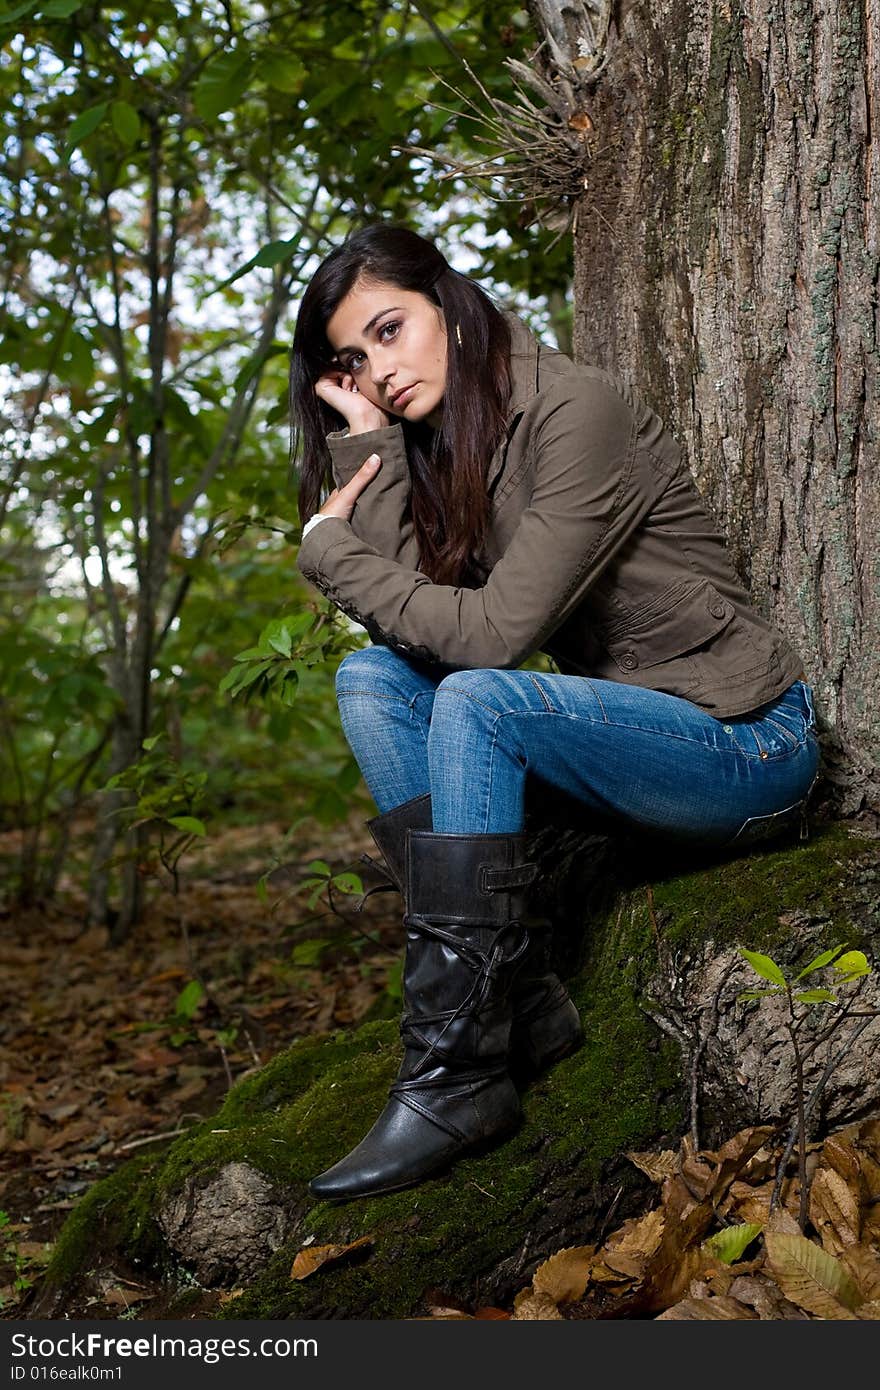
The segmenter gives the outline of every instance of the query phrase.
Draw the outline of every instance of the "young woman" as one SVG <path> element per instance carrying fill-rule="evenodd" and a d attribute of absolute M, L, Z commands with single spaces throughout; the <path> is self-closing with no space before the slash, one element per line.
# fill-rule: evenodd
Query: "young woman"
<path fill-rule="evenodd" d="M 303 296 L 293 343 L 290 399 L 301 463 L 302 573 L 367 631 L 373 643 L 340 663 L 336 689 L 342 726 L 380 814 L 369 825 L 405 898 L 404 1061 L 382 1114 L 354 1151 L 310 1183 L 315 1195 L 340 1199 L 392 1190 L 421 1180 L 511 1130 L 521 1113 L 514 1077 L 562 1056 L 581 1041 L 577 1010 L 545 962 L 546 924 L 527 910 L 536 866 L 525 861 L 524 782 L 532 774 L 620 822 L 701 844 L 740 845 L 780 829 L 799 815 L 817 772 L 818 752 L 811 694 L 791 646 L 750 605 L 672 437 L 642 398 L 600 368 L 579 365 L 538 341 L 514 314 L 500 310 L 475 282 L 452 269 L 432 242 L 388 224 L 364 228 L 325 258 Z M 553 658 L 553 674 L 517 669 L 538 650 Z"/>

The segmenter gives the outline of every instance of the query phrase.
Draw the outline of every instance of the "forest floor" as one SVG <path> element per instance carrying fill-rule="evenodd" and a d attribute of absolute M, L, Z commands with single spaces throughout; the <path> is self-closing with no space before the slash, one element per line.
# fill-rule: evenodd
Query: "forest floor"
<path fill-rule="evenodd" d="M 149 881 L 145 917 L 124 945 L 110 946 L 106 929 L 85 926 L 82 888 L 93 826 L 77 825 L 70 873 L 51 907 L 14 912 L 0 910 L 5 996 L 0 1019 L 0 1319 L 33 1317 L 45 1267 L 59 1230 L 84 1193 L 145 1146 L 169 1141 L 217 1111 L 228 1089 L 299 1038 L 398 1014 L 402 903 L 397 893 L 374 893 L 355 911 L 360 899 L 334 894 L 333 908 L 301 886 L 311 860 L 322 859 L 336 873 L 353 869 L 370 889 L 379 879 L 359 859 L 375 849 L 361 814 L 342 826 L 301 825 L 295 851 L 271 876 L 265 902 L 256 888 L 282 841 L 284 826 L 271 823 L 218 830 L 189 860 L 176 894 Z M 685 1138 L 678 1153 L 626 1155 L 659 1185 L 658 1206 L 608 1234 L 602 1247 L 570 1247 L 544 1262 L 510 1309 L 464 1306 L 437 1289 L 425 1291 L 426 1316 L 434 1318 L 880 1319 L 880 1120 L 875 1117 L 812 1145 L 808 1241 L 797 1228 L 798 1183 L 787 1178 L 775 1217 L 771 1196 L 783 1139 L 772 1127 L 755 1127 L 732 1137 L 717 1153 L 694 1152 Z M 90 1320 L 176 1317 L 173 1289 L 115 1273 L 89 1283 L 66 1304 L 64 1317 Z M 242 1291 L 205 1290 L 185 1316 L 203 1318 Z M 297 1255 L 291 1277 L 306 1277 L 297 1264 L 346 1257 L 339 1247 L 316 1247 Z M 0 838 L 0 867 L 17 849 L 12 835 Z"/>
<path fill-rule="evenodd" d="M 361 852 L 378 854 L 361 817 L 342 827 L 301 826 L 295 860 L 273 872 L 265 904 L 256 889 L 286 828 L 280 824 L 240 826 L 213 833 L 209 843 L 188 858 L 177 894 L 150 882 L 145 917 L 123 946 L 110 946 L 106 928 L 84 926 L 84 897 L 71 873 L 52 906 L 0 914 L 5 999 L 0 1017 L 0 1318 L 28 1317 L 52 1244 L 65 1219 L 86 1190 L 138 1150 L 214 1113 L 230 1086 L 300 1037 L 356 1024 L 384 1001 L 401 950 L 400 899 L 396 893 L 376 893 L 354 914 L 355 898 L 334 896 L 342 917 L 327 909 L 325 896 L 311 911 L 307 893 L 294 891 L 313 858 L 362 874 L 365 888 L 378 881 L 358 862 Z M 73 1317 L 159 1316 L 156 1287 L 119 1285 L 86 1298 Z M 73 867 L 86 861 L 93 827 L 83 822 L 74 836 Z M 18 848 L 12 834 L 0 838 L 0 864 Z"/>

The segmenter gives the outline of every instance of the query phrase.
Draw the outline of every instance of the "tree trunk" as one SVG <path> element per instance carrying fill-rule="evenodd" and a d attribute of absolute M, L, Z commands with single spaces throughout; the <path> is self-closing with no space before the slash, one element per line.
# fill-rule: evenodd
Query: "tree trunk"
<path fill-rule="evenodd" d="M 880 584 L 878 433 L 880 418 L 877 297 L 880 213 L 880 140 L 873 137 L 880 87 L 880 6 L 853 0 L 822 7 L 809 1 L 623 0 L 604 71 L 586 102 L 594 127 L 575 236 L 575 349 L 580 358 L 608 367 L 642 391 L 665 419 L 687 452 L 698 484 L 730 540 L 733 557 L 760 611 L 786 632 L 801 655 L 829 731 L 827 763 L 844 813 L 880 805 Z"/>

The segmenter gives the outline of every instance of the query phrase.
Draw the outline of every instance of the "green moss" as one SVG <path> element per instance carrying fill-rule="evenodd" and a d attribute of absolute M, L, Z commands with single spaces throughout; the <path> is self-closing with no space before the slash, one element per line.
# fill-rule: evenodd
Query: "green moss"
<path fill-rule="evenodd" d="M 105 1252 L 123 1250 L 131 1264 L 163 1269 L 167 1252 L 153 1217 L 153 1176 L 161 1159 L 154 1153 L 130 1160 L 110 1176 L 94 1186 L 83 1198 L 64 1225 L 54 1248 L 45 1276 L 43 1288 L 45 1293 L 64 1288 L 98 1261 Z"/>

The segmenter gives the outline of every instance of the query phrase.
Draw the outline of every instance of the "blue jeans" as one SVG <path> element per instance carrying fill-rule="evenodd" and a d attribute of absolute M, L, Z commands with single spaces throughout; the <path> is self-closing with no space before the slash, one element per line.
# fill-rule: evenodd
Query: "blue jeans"
<path fill-rule="evenodd" d="M 453 671 L 405 658 L 386 646 L 370 646 L 347 655 L 338 668 L 336 689 L 342 728 L 380 814 L 429 791 L 435 833 L 514 833 L 525 829 L 525 781 L 531 773 L 607 818 L 662 835 L 712 845 L 745 844 L 778 832 L 799 817 L 816 775 L 819 756 L 811 689 L 798 680 L 779 699 L 741 716 L 719 720 L 684 698 L 617 682 L 523 670 L 469 669 Z"/>

